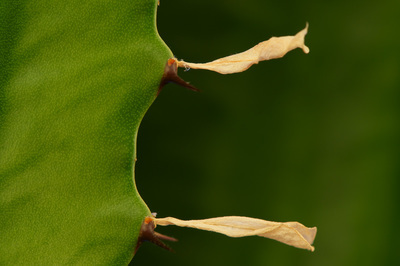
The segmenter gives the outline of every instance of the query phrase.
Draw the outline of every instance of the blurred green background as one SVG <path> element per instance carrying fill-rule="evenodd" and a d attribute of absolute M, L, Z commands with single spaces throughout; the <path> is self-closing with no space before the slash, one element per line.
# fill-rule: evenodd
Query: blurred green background
<path fill-rule="evenodd" d="M 142 124 L 138 139 L 138 159 L 136 177 L 138 188 L 149 207 L 161 217 L 171 216 L 183 219 L 195 219 L 229 215 L 241 215 L 277 221 L 298 221 L 308 226 L 318 226 L 314 253 L 290 247 L 275 241 L 254 237 L 234 239 L 214 233 L 174 227 L 157 228 L 159 232 L 176 237 L 181 241 L 171 244 L 177 253 L 169 253 L 150 244 L 144 245 L 133 260 L 134 265 L 328 265 L 400 265 L 398 241 L 399 201 L 399 136 L 400 38 L 398 34 L 400 1 L 272 1 L 260 0 L 230 1 L 226 0 L 174 1 L 162 0 L 159 8 L 158 25 L 160 34 L 178 58 L 191 62 L 205 62 L 245 50 L 271 37 L 296 34 L 309 21 L 310 29 L 305 41 L 312 51 L 306 56 L 299 48 L 282 59 L 261 63 L 240 74 L 224 75 L 202 70 L 181 71 L 179 75 L 204 91 L 196 94 L 171 84 L 167 86 L 151 108 Z"/>

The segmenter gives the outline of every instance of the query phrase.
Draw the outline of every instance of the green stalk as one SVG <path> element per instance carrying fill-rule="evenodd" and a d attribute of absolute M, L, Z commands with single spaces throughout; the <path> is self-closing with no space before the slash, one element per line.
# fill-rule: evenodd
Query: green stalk
<path fill-rule="evenodd" d="M 0 4 L 0 221 L 0 265 L 57 265 L 68 264 L 91 265 L 126 265 L 132 260 L 143 220 L 150 212 L 138 193 L 134 182 L 134 169 L 136 154 L 136 138 L 139 125 L 145 113 L 156 97 L 167 60 L 172 57 L 172 53 L 158 35 L 155 22 L 157 0 L 71 1 L 23 1 L 3 0 Z"/>

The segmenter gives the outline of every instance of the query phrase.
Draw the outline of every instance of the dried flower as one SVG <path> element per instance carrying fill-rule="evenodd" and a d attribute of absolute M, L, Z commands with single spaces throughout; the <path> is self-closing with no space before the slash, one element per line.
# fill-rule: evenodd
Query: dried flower
<path fill-rule="evenodd" d="M 222 217 L 199 220 L 191 220 L 185 221 L 170 217 L 164 218 L 154 219 L 155 224 L 163 226 L 172 225 L 183 227 L 187 227 L 210 231 L 217 232 L 232 237 L 259 236 L 276 240 L 295 247 L 314 251 L 313 243 L 316 235 L 317 227 L 309 228 L 297 222 L 287 222 L 283 223 L 279 222 L 274 222 L 253 218 L 237 216 L 228 216 Z"/>
<path fill-rule="evenodd" d="M 245 71 L 254 64 L 256 64 L 261 61 L 279 58 L 283 57 L 288 52 L 296 48 L 301 48 L 305 53 L 309 53 L 309 48 L 303 42 L 308 30 L 308 22 L 306 26 L 302 31 L 298 32 L 295 36 L 273 37 L 266 41 L 260 43 L 247 51 L 229 56 L 207 63 L 190 63 L 183 61 L 178 61 L 178 66 L 187 69 L 191 68 L 196 69 L 204 69 L 214 71 L 223 74 L 231 74 Z"/>

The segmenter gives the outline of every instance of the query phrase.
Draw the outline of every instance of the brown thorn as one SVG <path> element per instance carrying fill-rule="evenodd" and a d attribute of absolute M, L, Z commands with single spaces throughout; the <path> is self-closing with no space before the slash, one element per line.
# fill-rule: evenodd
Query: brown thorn
<path fill-rule="evenodd" d="M 173 252 L 171 248 L 160 240 L 164 240 L 176 242 L 177 240 L 175 238 L 163 235 L 156 232 L 154 230 L 156 226 L 152 218 L 148 217 L 146 217 L 141 227 L 138 240 L 135 251 L 135 254 L 139 248 L 142 244 L 142 243 L 147 241 L 167 250 Z"/>
<path fill-rule="evenodd" d="M 164 235 L 157 232 L 154 232 L 155 236 L 160 239 L 163 240 L 174 242 L 175 242 L 179 241 L 175 238 Z"/>
<path fill-rule="evenodd" d="M 157 95 L 158 95 L 166 84 L 171 83 L 171 82 L 186 88 L 193 91 L 199 92 L 200 90 L 195 87 L 182 79 L 178 75 L 178 65 L 176 59 L 170 58 L 167 62 L 164 70 L 164 74 L 162 78 L 160 83 L 159 88 Z"/>

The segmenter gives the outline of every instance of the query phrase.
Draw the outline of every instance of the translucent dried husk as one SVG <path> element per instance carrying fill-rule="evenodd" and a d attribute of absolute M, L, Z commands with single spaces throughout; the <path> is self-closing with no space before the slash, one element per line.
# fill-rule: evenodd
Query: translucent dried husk
<path fill-rule="evenodd" d="M 199 220 L 189 220 L 185 221 L 170 217 L 155 219 L 156 225 L 166 226 L 169 225 L 174 225 L 182 227 L 187 227 L 210 231 L 217 232 L 232 237 L 259 236 L 276 240 L 295 247 L 314 251 L 313 243 L 316 235 L 317 229 L 316 227 L 309 228 L 297 222 L 273 222 L 260 219 L 238 216 L 225 216 L 227 217 L 222 217 Z"/>
<path fill-rule="evenodd" d="M 304 42 L 304 38 L 308 31 L 308 23 L 304 29 L 293 36 L 273 37 L 266 41 L 260 43 L 247 51 L 229 56 L 207 63 L 190 63 L 183 61 L 178 61 L 178 66 L 183 67 L 187 69 L 191 68 L 196 69 L 202 69 L 214 71 L 223 74 L 231 74 L 245 71 L 254 64 L 257 64 L 258 62 L 272 59 L 280 58 L 290 51 L 296 48 L 301 48 L 305 53 L 309 53 L 309 49 Z"/>

